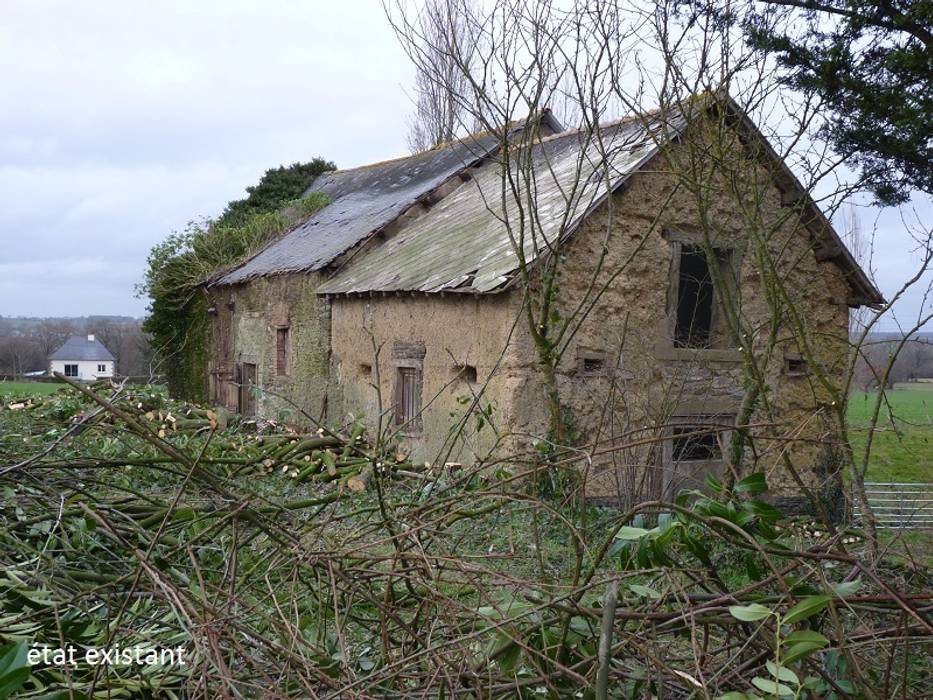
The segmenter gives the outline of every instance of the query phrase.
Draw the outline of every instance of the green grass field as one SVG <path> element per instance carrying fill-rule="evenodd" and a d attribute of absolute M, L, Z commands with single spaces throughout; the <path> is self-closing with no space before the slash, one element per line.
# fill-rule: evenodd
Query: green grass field
<path fill-rule="evenodd" d="M 59 390 L 65 384 L 54 382 L 14 381 L 0 381 L 0 396 L 23 396 L 36 395 L 40 396 L 47 395 Z"/>
<path fill-rule="evenodd" d="M 919 481 L 928 482 L 933 481 L 933 384 L 913 383 L 897 385 L 886 393 L 887 403 L 882 407 L 873 437 L 871 457 L 867 476 L 870 481 Z M 848 412 L 851 425 L 853 446 L 858 456 L 864 448 L 868 435 L 867 428 L 877 397 L 877 392 L 856 392 L 850 397 Z"/>

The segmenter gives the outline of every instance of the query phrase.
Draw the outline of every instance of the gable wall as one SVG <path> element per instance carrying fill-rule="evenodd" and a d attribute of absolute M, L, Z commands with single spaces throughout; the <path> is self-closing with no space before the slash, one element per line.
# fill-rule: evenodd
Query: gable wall
<path fill-rule="evenodd" d="M 591 215 L 564 250 L 567 257 L 560 282 L 562 312 L 566 316 L 584 296 L 593 276 L 594 262 L 606 250 L 605 263 L 596 280 L 601 285 L 624 264 L 624 272 L 609 285 L 568 349 L 559 371 L 562 398 L 574 420 L 580 443 L 600 442 L 601 448 L 652 439 L 658 433 L 643 428 L 666 423 L 672 416 L 739 412 L 746 366 L 738 349 L 700 350 L 674 349 L 669 336 L 668 308 L 673 245 L 661 232 L 666 229 L 688 231 L 697 227 L 701 209 L 719 233 L 718 241 L 741 249 L 739 304 L 743 316 L 759 335 L 754 349 L 771 387 L 772 412 L 756 411 L 751 423 L 781 421 L 771 436 L 795 434 L 796 440 L 758 440 L 757 445 L 773 494 L 796 498 L 796 484 L 782 462 L 786 453 L 807 484 L 836 486 L 838 482 L 819 473 L 827 452 L 822 442 L 831 443 L 832 427 L 819 408 L 830 401 L 828 392 L 811 376 L 798 378 L 784 376 L 784 355 L 799 353 L 791 323 L 782 324 L 776 346 L 764 341 L 772 315 L 756 250 L 767 250 L 784 277 L 814 348 L 811 356 L 837 385 L 841 381 L 847 356 L 848 313 L 846 284 L 836 265 L 817 262 L 808 235 L 794 216 L 782 223 L 788 210 L 781 205 L 781 195 L 764 172 L 748 172 L 747 183 L 755 183 L 754 217 L 760 217 L 760 230 L 769 230 L 768 241 L 759 248 L 749 241 L 749 217 L 739 215 L 733 195 L 714 189 L 702 205 L 684 188 L 679 188 L 660 155 L 628 183 L 628 187 Z M 661 442 L 633 446 L 595 460 L 587 479 L 587 492 L 592 497 L 610 498 L 635 491 L 650 495 L 652 480 L 663 479 L 659 466 Z M 520 422 L 527 426 L 547 424 L 542 403 L 529 400 L 540 392 L 531 376 L 525 398 L 515 400 L 523 409 Z M 604 355 L 608 370 L 604 376 L 585 376 L 579 366 L 583 356 Z"/>

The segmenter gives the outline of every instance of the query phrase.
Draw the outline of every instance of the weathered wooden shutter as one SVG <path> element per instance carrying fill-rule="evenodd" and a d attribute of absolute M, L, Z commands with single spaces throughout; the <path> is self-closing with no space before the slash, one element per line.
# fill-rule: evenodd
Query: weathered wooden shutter
<path fill-rule="evenodd" d="M 397 367 L 397 373 L 395 425 L 401 426 L 412 423 L 417 417 L 420 410 L 418 393 L 419 389 L 418 370 L 414 367 Z"/>
<path fill-rule="evenodd" d="M 288 368 L 287 364 L 288 360 L 288 352 L 289 328 L 276 328 L 276 372 L 279 376 L 287 374 Z"/>

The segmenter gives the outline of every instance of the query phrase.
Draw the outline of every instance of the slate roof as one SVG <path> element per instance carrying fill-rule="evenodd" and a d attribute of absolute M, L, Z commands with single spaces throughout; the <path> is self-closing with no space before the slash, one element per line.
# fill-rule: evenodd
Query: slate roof
<path fill-rule="evenodd" d="M 682 117 L 665 120 L 634 118 L 603 126 L 598 132 L 572 131 L 549 137 L 532 146 L 533 168 L 515 166 L 515 174 L 534 172 L 533 182 L 519 184 L 519 195 L 502 196 L 502 167 L 485 167 L 476 174 L 474 180 L 466 182 L 387 241 L 357 257 L 318 289 L 319 294 L 340 294 L 375 291 L 407 291 L 436 292 L 451 290 L 481 293 L 493 292 L 507 285 L 519 268 L 519 252 L 528 264 L 560 236 L 570 236 L 580 221 L 612 191 L 657 152 L 658 142 L 674 137 L 685 125 Z M 534 191 L 535 212 L 528 205 L 528 191 Z M 517 160 L 524 154 L 515 152 Z"/>
<path fill-rule="evenodd" d="M 84 335 L 71 335 L 62 346 L 49 355 L 48 360 L 83 361 L 115 361 L 114 357 L 106 347 L 97 339 L 90 340 Z"/>
<path fill-rule="evenodd" d="M 322 192 L 330 197 L 331 203 L 267 246 L 246 262 L 220 278 L 215 284 L 235 284 L 260 276 L 322 269 L 345 252 L 392 222 L 406 210 L 452 177 L 486 157 L 498 146 L 499 140 L 495 134 L 482 133 L 410 156 L 345 170 L 332 171 L 318 176 L 305 194 Z M 561 124 L 545 109 L 540 116 L 542 128 L 552 132 L 562 130 Z M 516 123 L 515 130 L 524 128 L 524 122 Z"/>
<path fill-rule="evenodd" d="M 532 157 L 535 167 L 515 169 L 513 174 L 533 172 L 532 181 L 519 183 L 518 193 L 502 197 L 502 159 L 495 136 L 482 135 L 408 157 L 320 175 L 308 190 L 326 192 L 332 202 L 272 243 L 242 265 L 223 275 L 213 284 L 235 284 L 265 275 L 322 270 L 352 249 L 335 274 L 317 289 L 318 294 L 345 294 L 394 291 L 494 293 L 508 286 L 519 269 L 519 254 L 530 264 L 559 237 L 572 235 L 582 219 L 657 153 L 660 144 L 676 139 L 688 122 L 681 112 L 643 114 L 609 123 L 594 132 L 567 131 L 543 138 L 533 145 L 513 146 L 512 159 Z M 852 303 L 877 306 L 885 300 L 846 248 L 833 227 L 754 124 L 732 100 L 698 96 L 712 104 L 722 104 L 748 136 L 760 144 L 780 187 L 795 193 L 825 255 L 843 270 L 852 292 Z M 361 245 L 419 201 L 427 203 L 429 193 L 474 166 L 468 179 L 423 213 L 406 222 L 395 234 L 375 245 Z M 561 128 L 546 111 L 542 120 L 553 133 Z"/>

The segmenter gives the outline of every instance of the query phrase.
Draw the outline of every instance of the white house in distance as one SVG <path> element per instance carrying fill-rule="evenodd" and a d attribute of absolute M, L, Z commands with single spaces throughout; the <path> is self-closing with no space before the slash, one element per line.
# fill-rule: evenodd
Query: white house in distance
<path fill-rule="evenodd" d="M 50 372 L 58 372 L 66 376 L 80 380 L 93 381 L 97 379 L 113 377 L 115 369 L 115 358 L 105 346 L 91 334 L 86 336 L 78 335 L 71 335 L 66 342 L 49 356 Z"/>

